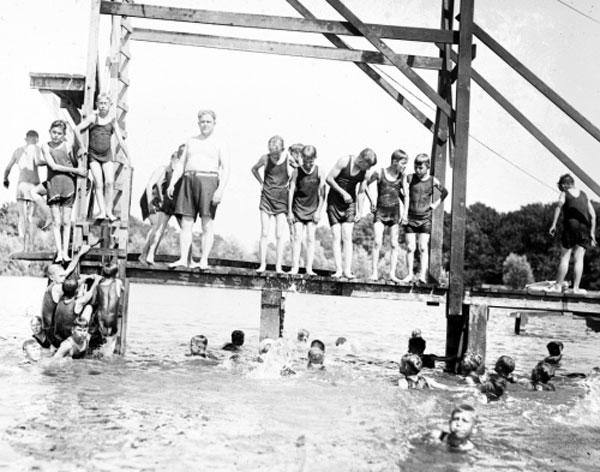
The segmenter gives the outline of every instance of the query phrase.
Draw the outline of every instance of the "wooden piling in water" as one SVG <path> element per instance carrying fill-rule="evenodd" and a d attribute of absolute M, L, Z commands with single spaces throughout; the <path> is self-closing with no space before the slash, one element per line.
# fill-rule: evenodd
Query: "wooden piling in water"
<path fill-rule="evenodd" d="M 260 334 L 258 339 L 262 340 L 266 338 L 275 339 L 281 337 L 283 331 L 284 309 L 285 298 L 281 289 L 264 287 L 261 292 Z"/>

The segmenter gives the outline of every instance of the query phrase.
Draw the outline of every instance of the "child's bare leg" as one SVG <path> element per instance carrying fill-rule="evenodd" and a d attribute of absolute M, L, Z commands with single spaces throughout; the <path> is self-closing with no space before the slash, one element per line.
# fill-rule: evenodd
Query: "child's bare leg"
<path fill-rule="evenodd" d="M 192 230 L 194 219 L 189 216 L 182 216 L 181 220 L 180 243 L 180 258 L 168 266 L 173 267 L 188 267 L 188 259 L 190 252 L 192 241 Z"/>
<path fill-rule="evenodd" d="M 68 253 L 69 246 L 70 240 L 71 220 L 72 214 L 72 206 L 64 206 L 66 207 L 61 207 L 62 219 L 63 246 L 63 260 L 68 261 L 72 260 Z"/>
<path fill-rule="evenodd" d="M 287 219 L 287 215 L 282 213 L 275 215 L 276 227 L 276 273 L 282 273 L 282 269 L 283 255 L 285 247 L 285 233 L 288 228 Z"/>
<path fill-rule="evenodd" d="M 93 178 L 96 201 L 98 208 L 99 214 L 98 212 L 97 218 L 101 219 L 106 218 L 106 209 L 104 197 L 104 190 L 103 175 L 102 168 L 99 162 L 90 159 L 89 165 L 89 169 L 91 170 Z"/>
<path fill-rule="evenodd" d="M 26 249 L 33 249 L 33 245 L 35 230 L 34 219 L 35 203 L 32 201 L 26 201 L 25 204 L 26 230 L 26 239 L 25 243 Z"/>
<path fill-rule="evenodd" d="M 374 224 L 374 237 L 372 249 L 372 271 L 371 275 L 369 279 L 373 281 L 378 280 L 378 269 L 379 257 L 383 238 L 384 226 L 382 222 L 376 221 Z"/>
<path fill-rule="evenodd" d="M 407 266 L 408 274 L 401 281 L 406 283 L 412 281 L 414 277 L 413 273 L 414 267 L 414 255 L 416 248 L 416 233 L 406 233 L 407 253 L 406 257 L 407 259 Z"/>
<path fill-rule="evenodd" d="M 159 213 L 149 214 L 148 219 L 150 220 L 151 226 L 146 238 L 145 244 L 141 253 L 138 260 L 143 263 L 147 263 L 147 257 L 156 233 L 158 228 L 159 222 Z"/>
<path fill-rule="evenodd" d="M 290 272 L 292 274 L 298 274 L 299 270 L 301 249 L 302 241 L 304 230 L 304 224 L 298 221 L 294 223 L 293 228 L 292 258 L 292 268 Z"/>
<path fill-rule="evenodd" d="M 102 170 L 104 178 L 104 189 L 106 212 L 107 218 L 112 221 L 116 220 L 113 209 L 114 201 L 114 165 L 112 161 L 102 163 Z"/>
<path fill-rule="evenodd" d="M 159 212 L 157 216 L 158 216 L 158 221 L 157 228 L 151 241 L 151 244 L 147 253 L 146 254 L 146 262 L 149 264 L 155 264 L 155 257 L 157 249 L 162 239 L 165 230 L 169 222 L 170 216 L 163 212 Z"/>
<path fill-rule="evenodd" d="M 201 240 L 201 245 L 202 252 L 200 261 L 198 267 L 201 269 L 208 269 L 208 259 L 213 246 L 214 238 L 214 220 L 209 216 L 202 216 L 202 228 L 203 230 Z"/>
<path fill-rule="evenodd" d="M 18 222 L 18 235 L 23 241 L 23 251 L 27 251 L 26 232 L 26 225 L 25 206 L 26 202 L 23 200 L 17 200 Z"/>
<path fill-rule="evenodd" d="M 38 184 L 30 191 L 33 201 L 37 207 L 39 207 L 44 214 L 46 220 L 42 228 L 44 230 L 50 227 L 52 223 L 51 211 L 45 201 L 44 197 L 47 193 L 46 189 L 43 184 Z"/>
<path fill-rule="evenodd" d="M 342 224 L 342 233 L 343 255 L 343 268 L 344 276 L 350 279 L 356 278 L 352 273 L 353 246 L 352 235 L 354 223 L 349 223 L 347 222 Z"/>
<path fill-rule="evenodd" d="M 268 239 L 270 227 L 271 215 L 270 215 L 264 211 L 260 211 L 261 223 L 261 232 L 259 244 L 259 259 L 260 265 L 256 272 L 264 272 L 266 269 L 266 263 L 268 244 Z"/>
<path fill-rule="evenodd" d="M 398 239 L 399 231 L 399 224 L 394 224 L 390 229 L 391 256 L 390 257 L 390 280 L 397 283 L 401 281 L 396 275 L 397 263 L 399 251 L 399 243 Z"/>
<path fill-rule="evenodd" d="M 419 233 L 418 238 L 418 245 L 420 256 L 420 270 L 418 278 L 420 282 L 426 283 L 427 279 L 429 259 L 429 251 L 428 247 L 429 243 L 430 235 L 426 233 Z"/>
<path fill-rule="evenodd" d="M 316 236 L 315 238 L 316 230 L 316 225 L 313 221 L 306 223 L 306 230 L 307 234 L 306 241 L 306 251 L 305 249 L 306 257 L 306 271 L 307 275 L 316 275 L 313 271 L 313 265 L 315 249 L 315 244 Z"/>
<path fill-rule="evenodd" d="M 576 245 L 574 249 L 574 266 L 573 270 L 574 272 L 574 276 L 573 291 L 580 291 L 580 284 L 582 276 L 585 250 L 582 246 Z"/>
<path fill-rule="evenodd" d="M 55 244 L 57 252 L 55 262 L 62 262 L 63 260 L 62 246 L 61 231 L 61 224 L 62 220 L 61 215 L 61 211 L 59 205 L 55 204 L 50 206 L 52 217 L 53 224 L 52 229 L 53 235 L 55 240 Z"/>
<path fill-rule="evenodd" d="M 332 234 L 332 246 L 336 271 L 331 277 L 338 278 L 343 275 L 341 250 L 342 238 L 341 239 L 342 224 L 336 223 L 331 226 Z"/>
<path fill-rule="evenodd" d="M 572 249 L 561 248 L 561 257 L 557 273 L 556 280 L 556 286 L 562 289 L 562 285 L 565 279 L 568 270 Z"/>

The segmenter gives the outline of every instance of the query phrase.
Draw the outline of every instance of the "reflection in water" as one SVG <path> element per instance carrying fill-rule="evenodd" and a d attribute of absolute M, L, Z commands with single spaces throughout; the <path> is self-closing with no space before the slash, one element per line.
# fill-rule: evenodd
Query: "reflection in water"
<path fill-rule="evenodd" d="M 597 470 L 600 397 L 599 378 L 557 380 L 557 392 L 532 392 L 517 384 L 510 385 L 506 401 L 483 404 L 477 391 L 466 389 L 459 379 L 435 370 L 424 374 L 452 388 L 447 391 L 398 391 L 398 361 L 405 350 L 412 329 L 421 328 L 430 352 L 443 353 L 445 334 L 443 310 L 397 302 L 290 295 L 287 302 L 286 331 L 291 339 L 301 327 L 326 343 L 325 371 L 306 370 L 306 349 L 291 342 L 273 360 L 257 363 L 259 293 L 135 285 L 132 290 L 128 353 L 125 358 L 70 360 L 54 367 L 26 364 L 19 347 L 28 334 L 27 306 L 18 294 L 25 290 L 41 294 L 42 280 L 1 278 L 0 287 L 6 296 L 0 315 L 5 330 L 0 347 L 0 470 L 218 470 L 328 471 L 333 470 L 379 471 L 546 470 Z M 561 339 L 565 345 L 562 372 L 588 372 L 597 362 L 598 333 L 586 332 L 583 320 L 566 318 L 530 319 L 525 336 L 512 335 L 512 320 L 503 313 L 491 313 L 487 365 L 506 352 L 517 360 L 516 375 L 527 376 L 536 361 L 546 356 L 545 344 L 552 339 Z M 452 407 L 461 402 L 476 404 L 480 421 L 473 440 L 477 447 L 471 454 L 452 453 L 421 440 L 426 431 L 445 426 Z M 192 334 L 206 334 L 210 351 L 218 354 L 234 328 L 246 331 L 246 349 L 239 360 L 216 363 L 186 356 Z M 289 364 L 295 375 L 279 376 L 283 364 Z M 339 335 L 348 338 L 348 346 L 334 346 Z"/>

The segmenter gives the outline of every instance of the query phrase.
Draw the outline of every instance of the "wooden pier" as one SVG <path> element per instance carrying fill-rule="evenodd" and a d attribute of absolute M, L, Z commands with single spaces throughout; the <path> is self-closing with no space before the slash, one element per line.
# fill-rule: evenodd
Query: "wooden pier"
<path fill-rule="evenodd" d="M 86 179 L 78 179 L 75 223 L 73 229 L 73 252 L 88 243 L 92 234 L 103 239 L 102 247 L 87 255 L 81 271 L 96 272 L 101 263 L 116 259 L 119 264 L 119 275 L 126 287 L 121 306 L 118 352 L 125 352 L 129 280 L 154 283 L 262 290 L 261 335 L 273 336 L 281 331 L 284 293 L 292 290 L 302 293 L 389 298 L 446 305 L 446 356 L 459 358 L 468 348 L 485 356 L 486 324 L 490 307 L 584 313 L 600 313 L 600 298 L 595 294 L 580 295 L 523 291 L 503 291 L 464 287 L 467 173 L 470 115 L 471 84 L 475 82 L 577 177 L 600 197 L 600 186 L 471 66 L 476 59 L 476 38 L 593 138 L 600 141 L 600 130 L 564 100 L 474 22 L 474 0 L 460 0 L 459 28 L 455 30 L 455 0 L 440 0 L 440 27 L 434 29 L 365 23 L 340 0 L 324 0 L 341 16 L 341 21 L 319 19 L 298 0 L 285 0 L 301 17 L 225 12 L 134 3 L 130 0 L 90 0 L 90 14 L 86 75 L 31 73 L 31 87 L 58 100 L 57 114 L 64 114 L 73 125 L 93 111 L 94 98 L 100 90 L 100 16 L 111 17 L 110 56 L 107 61 L 109 84 L 102 87 L 110 92 L 120 128 L 125 131 L 128 110 L 129 66 L 132 58 L 131 41 L 139 41 L 285 55 L 325 60 L 350 61 L 432 134 L 432 172 L 444 186 L 448 163 L 453 165 L 450 240 L 449 287 L 434 285 L 415 286 L 330 279 L 328 272 L 314 277 L 267 274 L 256 274 L 253 263 L 236 261 L 212 260 L 213 267 L 206 271 L 167 268 L 170 257 L 157 258 L 160 264 L 150 267 L 139 264 L 135 255 L 128 254 L 128 222 L 131 199 L 132 167 L 117 166 L 115 185 L 115 211 L 121 222 L 115 225 L 92 221 Z M 384 78 L 372 64 L 391 65 L 407 78 L 413 88 L 428 98 L 436 107 L 435 119 L 430 119 L 397 88 Z M 240 30 L 248 29 L 310 34 L 327 39 L 333 46 L 257 40 L 239 37 Z M 430 274 L 433 281 L 438 282 L 443 269 L 442 249 L 444 208 L 442 204 L 434 211 L 430 252 Z M 132 19 L 142 19 L 145 25 L 163 22 L 182 22 L 188 25 L 211 25 L 234 29 L 237 37 L 134 27 Z M 433 47 L 436 57 L 406 55 L 393 50 L 384 40 L 418 41 Z M 371 50 L 354 50 L 342 37 L 362 37 L 370 44 Z M 435 70 L 438 74 L 437 88 L 433 87 L 418 74 L 419 69 Z M 16 254 L 17 258 L 27 260 L 51 260 L 43 254 Z M 127 150 L 116 147 L 116 156 L 133 162 Z"/>

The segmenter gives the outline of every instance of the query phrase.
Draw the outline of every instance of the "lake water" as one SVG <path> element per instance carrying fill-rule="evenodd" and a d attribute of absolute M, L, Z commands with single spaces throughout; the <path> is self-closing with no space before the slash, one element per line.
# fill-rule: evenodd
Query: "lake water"
<path fill-rule="evenodd" d="M 131 289 L 127 355 L 123 358 L 74 360 L 53 368 L 25 363 L 20 344 L 30 336 L 29 315 L 38 314 L 45 283 L 44 279 L 0 277 L 0 321 L 3 328 L 0 338 L 0 470 L 78 471 L 82 470 L 331 471 L 597 471 L 600 463 L 600 380 L 557 381 L 557 392 L 530 392 L 518 385 L 510 385 L 507 400 L 484 405 L 475 391 L 457 390 L 401 391 L 394 385 L 399 375 L 395 364 L 406 350 L 409 333 L 418 326 L 428 343 L 428 352 L 444 353 L 445 323 L 443 309 L 419 303 L 288 294 L 285 335 L 292 338 L 300 327 L 327 343 L 326 372 L 306 371 L 301 360 L 295 376 L 281 377 L 248 360 L 238 363 L 226 361 L 214 366 L 186 356 L 191 335 L 204 333 L 214 351 L 227 340 L 232 329 L 245 330 L 247 352 L 255 354 L 258 343 L 260 292 L 133 284 Z M 563 371 L 587 372 L 599 362 L 600 333 L 586 332 L 584 320 L 569 317 L 531 318 L 523 336 L 513 335 L 514 320 L 505 312 L 492 311 L 488 327 L 488 367 L 502 353 L 515 357 L 518 375 L 528 376 L 535 363 L 546 355 L 545 343 L 558 338 L 565 344 Z M 453 405 L 464 402 L 476 404 L 479 421 L 473 440 L 477 447 L 471 454 L 457 454 L 426 444 L 419 438 L 430 429 L 445 425 Z M 425 374 L 454 388 L 459 381 L 439 371 Z M 344 335 L 353 345 L 354 353 L 334 347 L 335 338 Z"/>

